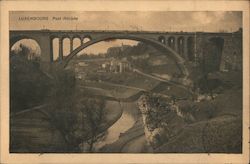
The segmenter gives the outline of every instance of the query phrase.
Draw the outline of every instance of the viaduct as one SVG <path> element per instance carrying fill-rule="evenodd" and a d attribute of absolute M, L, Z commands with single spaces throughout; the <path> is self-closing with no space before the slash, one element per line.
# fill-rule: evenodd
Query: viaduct
<path fill-rule="evenodd" d="M 201 58 L 204 53 L 202 48 L 207 41 L 213 41 L 217 46 L 221 46 L 221 54 L 222 58 L 236 54 L 242 55 L 242 31 L 227 33 L 223 32 L 223 33 L 194 32 L 159 32 L 137 31 L 79 31 L 65 31 L 39 30 L 26 30 L 22 31 L 10 31 L 10 38 L 9 49 L 18 41 L 22 39 L 32 39 L 36 41 L 40 47 L 41 51 L 41 68 L 45 70 L 56 63 L 64 68 L 70 60 L 74 56 L 83 49 L 94 44 L 102 41 L 106 41 L 118 39 L 126 39 L 138 41 L 146 43 L 151 45 L 157 48 L 158 50 L 166 52 L 166 54 L 175 61 L 178 67 L 182 71 L 183 78 L 187 78 L 189 74 L 189 71 L 186 64 L 190 63 L 195 62 Z M 59 42 L 59 58 L 56 62 L 53 58 L 53 40 L 58 38 Z M 66 56 L 63 55 L 63 42 L 64 38 L 70 40 L 70 53 Z M 79 47 L 73 48 L 74 39 L 79 39 L 81 43 Z M 87 43 L 83 41 L 87 39 Z"/>

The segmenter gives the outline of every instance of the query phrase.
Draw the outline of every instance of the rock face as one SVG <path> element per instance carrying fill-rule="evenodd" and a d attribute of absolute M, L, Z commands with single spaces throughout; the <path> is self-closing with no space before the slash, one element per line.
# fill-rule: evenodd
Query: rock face
<path fill-rule="evenodd" d="M 139 98 L 138 103 L 138 105 L 142 115 L 144 126 L 144 130 L 146 138 L 149 144 L 154 148 L 156 148 L 168 141 L 171 137 L 175 136 L 178 132 L 186 123 L 182 117 L 178 115 L 177 114 L 174 107 L 165 101 L 164 102 L 162 98 L 148 95 L 143 95 Z"/>

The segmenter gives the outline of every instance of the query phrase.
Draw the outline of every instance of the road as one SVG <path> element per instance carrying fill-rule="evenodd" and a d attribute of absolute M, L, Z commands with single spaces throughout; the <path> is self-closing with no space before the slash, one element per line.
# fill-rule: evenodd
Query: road
<path fill-rule="evenodd" d="M 157 80 L 161 82 L 164 82 L 172 85 L 175 86 L 179 87 L 187 91 L 191 94 L 193 95 L 194 93 L 188 88 L 181 84 L 179 84 L 175 82 L 168 80 L 160 78 L 150 74 L 146 73 L 143 72 L 138 69 L 134 69 L 136 68 L 132 69 L 135 70 L 133 71 L 146 77 L 147 77 Z"/>
<path fill-rule="evenodd" d="M 148 92 L 152 93 L 157 96 L 161 96 L 165 98 L 170 98 L 169 96 L 161 93 L 152 92 L 152 90 L 147 90 L 142 88 L 131 86 L 124 85 L 120 84 L 118 84 L 107 82 L 97 82 L 100 84 L 106 85 L 114 87 L 117 87 L 130 89 L 144 92 Z M 96 90 L 102 91 L 106 93 L 108 91 L 106 90 L 98 87 L 94 87 L 90 86 L 92 87 L 85 85 L 80 85 L 80 87 L 85 88 Z M 119 98 L 116 96 L 113 97 L 116 98 L 120 100 L 127 99 L 132 96 L 134 95 L 132 95 L 126 98 Z M 109 96 L 112 94 L 107 95 Z M 137 91 L 136 95 L 138 93 Z"/>

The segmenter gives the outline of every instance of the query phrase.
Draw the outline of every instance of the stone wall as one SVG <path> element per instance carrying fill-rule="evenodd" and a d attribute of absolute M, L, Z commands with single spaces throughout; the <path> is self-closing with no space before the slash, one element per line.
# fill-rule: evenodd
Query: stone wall
<path fill-rule="evenodd" d="M 233 35 L 224 38 L 224 45 L 222 55 L 222 59 L 220 67 L 220 70 L 242 70 L 242 58 L 243 54 L 242 49 L 242 34 L 231 34 Z"/>
<path fill-rule="evenodd" d="M 220 35 L 215 35 L 203 34 L 197 35 L 196 40 L 196 47 L 194 47 L 196 51 L 197 60 L 196 58 L 196 60 L 199 64 L 205 57 L 205 60 L 209 59 L 209 57 L 205 55 L 214 55 L 210 53 L 216 53 L 217 50 L 218 54 L 219 66 L 218 70 L 220 71 L 241 70 L 242 70 L 242 55 L 243 57 L 242 50 L 242 33 L 243 32 L 239 31 L 230 34 Z M 216 44 L 216 42 L 213 42 L 212 39 L 219 39 L 223 40 L 223 45 L 222 50 L 220 53 L 220 45 Z M 208 44 L 209 44 L 210 44 L 214 46 L 214 50 L 211 50 L 211 45 L 209 50 L 208 48 L 207 50 Z"/>

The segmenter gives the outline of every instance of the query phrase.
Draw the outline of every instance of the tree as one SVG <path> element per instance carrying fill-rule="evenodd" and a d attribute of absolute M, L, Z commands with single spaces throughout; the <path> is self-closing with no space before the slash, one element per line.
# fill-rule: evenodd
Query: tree
<path fill-rule="evenodd" d="M 79 146 L 80 141 L 79 137 L 75 134 L 79 128 L 79 121 L 78 116 L 80 112 L 77 108 L 77 96 L 78 96 L 75 91 L 75 79 L 74 74 L 71 70 L 56 69 L 55 71 L 54 69 L 52 74 L 54 78 L 53 83 L 53 88 L 52 86 L 49 94 L 48 97 L 49 111 L 48 109 L 49 117 L 49 121 L 52 127 L 53 127 L 60 132 L 63 138 L 65 143 L 67 146 L 64 151 L 67 151 L 72 152 L 79 151 L 78 144 Z"/>
<path fill-rule="evenodd" d="M 88 129 L 89 136 L 87 141 L 89 145 L 89 152 L 92 152 L 94 143 L 98 140 L 101 129 L 101 125 L 104 120 L 103 121 L 105 103 L 103 102 L 105 101 L 95 98 L 84 98 L 81 102 L 82 106 L 80 110 L 81 110 L 83 116 L 85 116 L 85 129 Z"/>
<path fill-rule="evenodd" d="M 103 100 L 97 98 L 91 97 L 87 97 L 89 94 L 86 92 L 77 90 L 75 86 L 75 82 L 74 77 L 71 73 L 64 70 L 57 70 L 55 81 L 56 81 L 51 94 L 50 100 L 50 105 L 51 107 L 49 111 L 50 115 L 50 119 L 51 125 L 55 127 L 62 135 L 67 146 L 65 151 L 70 152 L 79 152 L 81 143 L 88 143 L 88 152 L 92 152 L 93 150 L 94 143 L 98 140 L 101 128 L 101 124 L 103 120 L 104 110 L 105 104 Z"/>

